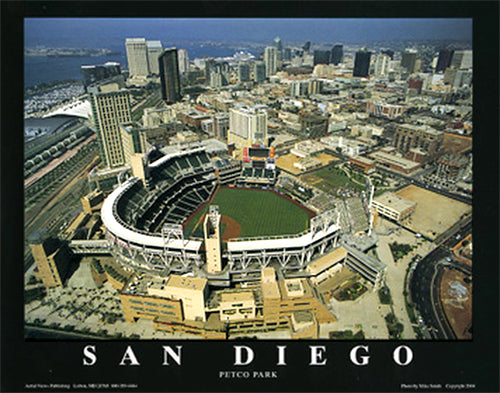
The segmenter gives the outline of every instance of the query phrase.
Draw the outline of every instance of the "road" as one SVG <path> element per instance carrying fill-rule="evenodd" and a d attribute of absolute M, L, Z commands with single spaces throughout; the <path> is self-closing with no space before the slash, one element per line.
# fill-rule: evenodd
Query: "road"
<path fill-rule="evenodd" d="M 377 171 L 381 171 L 393 176 L 403 179 L 409 183 L 414 185 L 428 190 L 464 203 L 469 204 L 467 205 L 472 205 L 472 197 L 466 196 L 459 194 L 453 193 L 443 189 L 439 189 L 428 185 L 424 182 L 415 179 L 409 176 L 402 174 L 377 166 Z"/>
<path fill-rule="evenodd" d="M 458 241 L 472 231 L 472 223 L 468 223 L 467 225 L 457 231 L 439 246 L 421 260 L 416 265 L 410 279 L 409 285 L 411 297 L 424 321 L 428 331 L 431 337 L 437 339 L 455 339 L 456 337 L 446 318 L 439 299 L 439 288 L 443 271 L 443 267 L 449 267 L 457 269 L 467 274 L 472 274 L 471 267 L 454 259 L 452 254 L 451 249 Z"/>
<path fill-rule="evenodd" d="M 86 170 L 93 164 L 92 162 L 83 168 L 70 179 L 68 183 L 63 183 L 55 195 L 52 196 L 43 206 L 40 210 L 35 212 L 31 217 L 26 216 L 25 229 L 25 239 L 34 231 L 40 228 L 46 228 L 51 235 L 57 235 L 62 226 L 66 225 L 77 215 L 81 208 L 79 202 L 82 195 L 86 192 L 87 182 L 85 176 Z M 34 262 L 29 247 L 25 245 L 24 271 L 27 272 Z"/>

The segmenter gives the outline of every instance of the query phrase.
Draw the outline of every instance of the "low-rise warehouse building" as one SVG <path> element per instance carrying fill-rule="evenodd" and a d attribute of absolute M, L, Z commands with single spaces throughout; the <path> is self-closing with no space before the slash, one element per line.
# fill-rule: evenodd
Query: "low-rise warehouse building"
<path fill-rule="evenodd" d="M 393 148 L 388 149 L 383 149 L 379 151 L 373 153 L 369 155 L 370 158 L 376 161 L 377 164 L 385 168 L 401 173 L 408 174 L 412 173 L 421 168 L 421 164 L 392 154 Z"/>
<path fill-rule="evenodd" d="M 354 157 L 349 159 L 348 161 L 350 164 L 354 169 L 359 170 L 366 174 L 369 174 L 374 172 L 376 167 L 375 161 L 366 157 L 360 156 L 356 157 Z"/>
<path fill-rule="evenodd" d="M 403 221 L 409 217 L 414 213 L 416 207 L 416 203 L 412 201 L 406 199 L 391 192 L 387 192 L 379 196 L 372 201 L 372 208 L 376 210 L 380 214 L 384 216 L 397 222 Z"/>

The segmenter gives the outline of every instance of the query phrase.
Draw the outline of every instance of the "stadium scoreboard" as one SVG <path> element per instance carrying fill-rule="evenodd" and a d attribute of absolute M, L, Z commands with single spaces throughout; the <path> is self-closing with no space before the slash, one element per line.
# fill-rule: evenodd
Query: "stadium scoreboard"
<path fill-rule="evenodd" d="M 243 150 L 243 157 L 242 161 L 244 167 L 275 169 L 275 157 L 274 159 L 275 152 L 274 148 L 270 148 L 262 145 L 253 145 L 250 147 L 245 147 Z"/>

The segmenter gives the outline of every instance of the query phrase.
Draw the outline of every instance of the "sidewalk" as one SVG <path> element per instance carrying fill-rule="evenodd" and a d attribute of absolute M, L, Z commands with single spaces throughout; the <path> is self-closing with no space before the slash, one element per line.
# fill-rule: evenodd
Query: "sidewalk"
<path fill-rule="evenodd" d="M 376 250 L 379 259 L 385 263 L 387 267 L 385 280 L 387 286 L 390 290 L 393 304 L 393 308 L 395 316 L 404 326 L 402 337 L 406 339 L 415 339 L 416 335 L 414 331 L 405 306 L 404 287 L 406 271 L 411 259 L 408 255 L 396 263 L 390 250 L 387 236 L 379 236 L 379 241 Z M 413 251 L 410 255 L 414 255 Z"/>

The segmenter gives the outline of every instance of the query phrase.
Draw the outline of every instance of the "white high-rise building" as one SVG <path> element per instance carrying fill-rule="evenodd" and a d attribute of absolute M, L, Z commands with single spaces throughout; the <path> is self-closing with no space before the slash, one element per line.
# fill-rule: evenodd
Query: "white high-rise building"
<path fill-rule="evenodd" d="M 125 123 L 130 123 L 132 119 L 131 114 L 130 92 L 125 89 L 121 89 L 119 85 L 115 83 L 106 83 L 108 84 L 93 85 L 88 87 L 88 94 L 92 112 L 92 119 L 97 130 L 97 137 L 100 150 L 100 154 L 105 167 L 110 168 L 121 166 L 127 163 L 124 150 L 121 130 L 120 126 Z"/>
<path fill-rule="evenodd" d="M 147 46 L 145 38 L 126 38 L 126 46 L 127 58 L 129 73 L 130 77 L 146 77 L 150 74 L 149 70 L 148 57 L 148 53 Z"/>
<path fill-rule="evenodd" d="M 454 52 L 453 57 L 451 63 L 451 67 L 457 69 L 468 69 L 472 68 L 473 64 L 473 54 L 472 50 L 458 50 Z"/>
<path fill-rule="evenodd" d="M 308 90 L 309 82 L 307 81 L 293 81 L 290 85 L 290 96 L 294 97 L 298 97 L 307 95 L 308 94 Z"/>
<path fill-rule="evenodd" d="M 156 40 L 154 41 L 146 41 L 147 49 L 148 64 L 149 70 L 149 74 L 159 75 L 159 56 L 163 53 L 163 49 L 161 41 Z"/>
<path fill-rule="evenodd" d="M 390 61 L 390 57 L 388 55 L 384 54 L 379 54 L 376 59 L 375 68 L 375 75 L 378 77 L 384 77 L 388 76 L 389 70 Z"/>
<path fill-rule="evenodd" d="M 179 49 L 178 51 L 178 55 L 179 69 L 180 74 L 185 74 L 189 69 L 189 58 L 187 50 L 183 49 Z"/>
<path fill-rule="evenodd" d="M 249 147 L 255 144 L 267 144 L 267 111 L 265 106 L 256 106 L 242 105 L 240 104 L 231 109 L 229 113 L 229 122 L 228 143 L 234 143 L 236 148 L 240 149 L 244 147 Z"/>
<path fill-rule="evenodd" d="M 266 77 L 269 77 L 273 75 L 277 72 L 278 64 L 278 52 L 276 47 L 266 47 L 265 50 L 264 56 L 264 60 L 266 68 Z"/>

